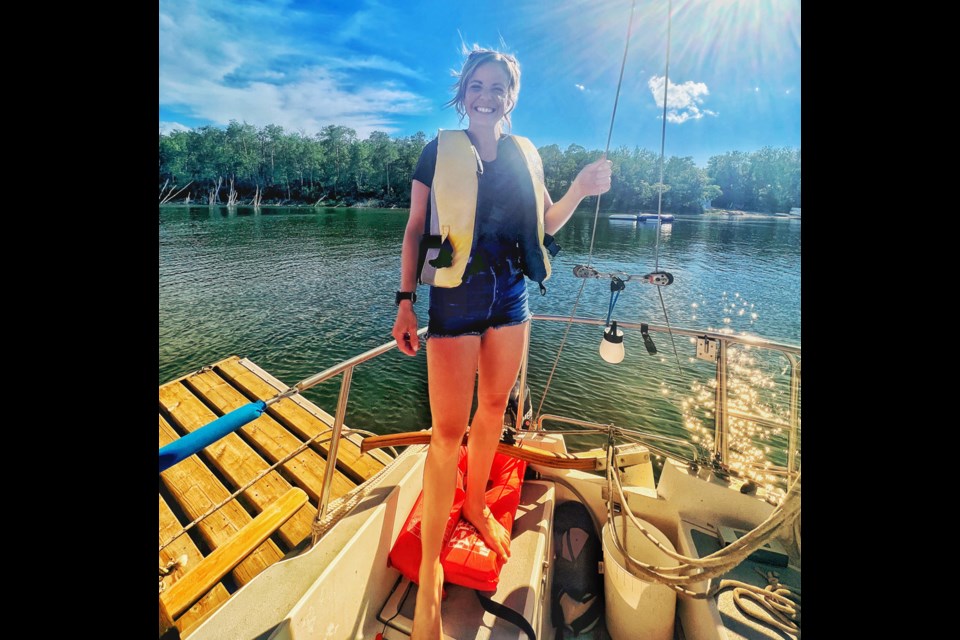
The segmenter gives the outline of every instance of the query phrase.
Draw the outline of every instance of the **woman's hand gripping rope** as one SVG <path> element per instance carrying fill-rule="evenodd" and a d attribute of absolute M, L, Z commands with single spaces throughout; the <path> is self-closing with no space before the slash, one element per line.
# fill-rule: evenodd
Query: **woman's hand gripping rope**
<path fill-rule="evenodd" d="M 574 181 L 573 187 L 578 189 L 583 197 L 603 194 L 610 190 L 611 186 L 612 170 L 612 162 L 604 157 L 603 157 L 587 165 L 579 172 Z"/>

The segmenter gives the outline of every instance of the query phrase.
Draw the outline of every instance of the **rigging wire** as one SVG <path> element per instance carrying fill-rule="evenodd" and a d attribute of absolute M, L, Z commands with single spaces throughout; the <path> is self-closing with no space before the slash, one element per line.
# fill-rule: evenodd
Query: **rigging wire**
<path fill-rule="evenodd" d="M 672 22 L 672 0 L 668 0 L 667 39 L 666 47 L 662 119 L 659 180 L 658 187 L 658 201 L 657 224 L 655 251 L 655 272 L 659 272 L 659 252 L 662 221 L 662 197 L 664 189 L 664 172 L 665 136 L 667 117 L 667 99 L 669 84 L 669 68 Z M 681 366 L 661 289 L 658 286 L 658 294 L 671 342 L 679 372 L 682 376 L 683 371 Z"/>
<path fill-rule="evenodd" d="M 606 158 L 608 154 L 623 78 L 632 31 L 633 18 L 636 4 L 636 0 L 632 0 L 631 10 L 623 56 L 608 133 L 605 149 L 602 157 Z M 568 336 L 569 331 L 587 280 L 583 279 L 571 311 L 557 354 L 546 383 L 536 414 L 537 420 L 542 414 L 542 408 Z M 597 194 L 595 212 L 587 263 L 591 267 L 598 219 L 601 195 Z"/>
<path fill-rule="evenodd" d="M 661 144 L 659 166 L 658 199 L 657 226 L 655 249 L 655 271 L 659 271 L 659 246 L 661 226 L 662 206 L 662 197 L 664 189 L 664 170 L 665 136 L 667 117 L 667 99 L 669 84 L 669 66 L 672 18 L 672 0 L 668 0 L 667 40 L 666 47 L 662 120 L 661 133 Z"/>
<path fill-rule="evenodd" d="M 680 362 L 672 332 L 667 312 L 666 313 L 665 304 L 663 299 L 661 287 L 658 287 L 657 289 L 664 315 L 669 335 L 671 339 L 671 344 L 675 357 L 679 371 L 682 375 L 683 371 Z"/>
<path fill-rule="evenodd" d="M 661 131 L 661 144 L 659 166 L 657 225 L 655 249 L 655 266 L 654 273 L 659 272 L 659 253 L 662 222 L 662 199 L 664 188 L 664 165 L 667 112 L 667 100 L 669 84 L 669 66 L 672 25 L 672 0 L 668 0 L 667 35 L 664 80 L 663 105 Z M 564 347 L 568 338 L 569 331 L 586 283 L 586 278 L 581 283 L 553 364 L 535 415 L 539 419 Z M 632 31 L 633 18 L 636 4 L 635 0 L 632 3 L 624 51 L 603 158 L 607 157 L 609 150 Z M 683 372 L 662 293 L 658 285 L 658 294 L 679 372 Z M 597 194 L 593 224 L 587 262 L 587 266 L 592 266 L 592 262 L 601 196 Z M 610 322 L 610 312 L 606 321 Z"/>

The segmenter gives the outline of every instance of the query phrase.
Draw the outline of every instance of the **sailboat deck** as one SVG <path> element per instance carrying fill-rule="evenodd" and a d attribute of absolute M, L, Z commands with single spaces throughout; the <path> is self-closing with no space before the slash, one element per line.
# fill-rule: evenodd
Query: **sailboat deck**
<path fill-rule="evenodd" d="M 238 532 L 292 490 L 302 490 L 309 499 L 272 534 L 208 592 L 174 621 L 182 637 L 240 587 L 309 538 L 322 491 L 334 418 L 299 395 L 274 402 L 259 418 L 159 474 L 159 536 L 161 548 L 189 524 L 222 504 L 218 509 L 160 551 L 160 571 L 176 562 L 169 574 L 161 579 L 161 595 L 207 556 L 238 537 Z M 271 399 L 288 387 L 248 360 L 233 356 L 159 387 L 159 447 L 165 445 L 252 401 Z M 340 497 L 383 468 L 390 458 L 378 450 L 361 455 L 359 435 L 341 437 L 329 499 Z M 272 471 L 263 472 L 316 436 L 311 445 Z M 233 499 L 229 496 L 248 485 Z"/>

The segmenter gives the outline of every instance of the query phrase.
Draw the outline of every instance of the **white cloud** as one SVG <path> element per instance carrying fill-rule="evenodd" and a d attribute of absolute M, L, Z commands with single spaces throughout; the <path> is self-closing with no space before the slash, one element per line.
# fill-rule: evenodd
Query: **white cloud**
<path fill-rule="evenodd" d="M 581 84 L 576 84 L 574 85 L 578 90 L 583 91 L 585 90 L 585 86 Z"/>
<path fill-rule="evenodd" d="M 355 12 L 345 19 L 341 18 L 337 22 L 335 31 L 331 35 L 339 42 L 347 42 L 351 40 L 363 40 L 370 32 L 377 33 L 384 29 L 384 25 L 398 22 L 390 17 L 398 10 L 392 6 L 387 6 L 375 0 L 363 0 L 363 7 L 357 6 Z M 362 4 L 358 1 L 356 5 Z"/>
<path fill-rule="evenodd" d="M 216 123 L 225 124 L 234 119 L 260 126 L 271 124 L 282 126 L 287 131 L 302 130 L 310 136 L 331 123 L 354 128 L 361 139 L 376 130 L 393 133 L 390 115 L 417 112 L 430 108 L 427 101 L 411 92 L 385 86 L 376 87 L 368 86 L 349 92 L 340 88 L 336 79 L 324 69 L 314 68 L 303 72 L 290 82 L 281 85 L 263 82 L 252 82 L 242 87 L 229 87 L 214 81 L 193 82 L 188 86 L 171 83 L 168 87 L 169 95 L 189 98 L 191 107 L 195 113 Z"/>
<path fill-rule="evenodd" d="M 717 116 L 717 112 L 702 107 L 705 97 L 710 93 L 705 83 L 699 82 L 687 81 L 682 83 L 670 83 L 667 93 L 667 121 L 673 123 L 680 124 L 692 119 L 700 119 L 706 115 Z M 654 75 L 648 81 L 648 86 L 656 104 L 662 108 L 665 82 L 665 77 Z"/>
<path fill-rule="evenodd" d="M 384 58 L 380 56 L 374 55 L 360 58 L 347 59 L 339 58 L 331 61 L 330 68 L 363 69 L 369 69 L 385 71 L 408 77 L 419 78 L 421 73 L 395 61 Z"/>
<path fill-rule="evenodd" d="M 287 1 L 275 0 L 252 4 L 223 0 L 190 1 L 161 0 L 159 23 L 159 106 L 221 127 L 233 119 L 258 126 L 276 124 L 288 131 L 303 131 L 310 136 L 331 123 L 353 128 L 362 139 L 375 130 L 395 132 L 394 116 L 421 112 L 431 108 L 431 102 L 406 88 L 403 80 L 421 75 L 400 62 L 372 54 L 353 55 L 325 37 L 317 37 L 316 29 L 337 27 L 341 39 L 352 29 L 340 30 L 331 18 L 313 15 L 313 28 L 304 28 Z M 355 29 L 368 22 L 370 10 L 360 10 L 351 23 Z M 384 74 L 398 81 L 381 80 Z M 377 71 L 375 79 L 366 74 Z"/>
<path fill-rule="evenodd" d="M 161 121 L 159 124 L 159 133 L 165 135 L 169 134 L 175 131 L 189 131 L 190 127 L 177 122 L 167 122 Z"/>

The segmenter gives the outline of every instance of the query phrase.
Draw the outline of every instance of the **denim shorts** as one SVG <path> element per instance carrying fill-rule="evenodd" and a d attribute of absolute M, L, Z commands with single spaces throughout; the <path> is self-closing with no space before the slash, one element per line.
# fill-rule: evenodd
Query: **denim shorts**
<path fill-rule="evenodd" d="M 525 276 L 518 268 L 509 264 L 488 267 L 481 271 L 465 277 L 459 286 L 452 288 L 430 287 L 429 318 L 427 337 L 453 337 L 467 335 L 481 335 L 486 329 L 515 325 L 528 321 L 531 317 L 528 304 Z"/>

